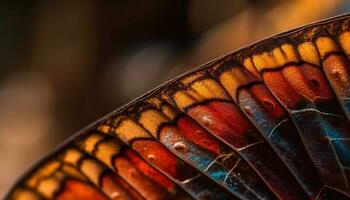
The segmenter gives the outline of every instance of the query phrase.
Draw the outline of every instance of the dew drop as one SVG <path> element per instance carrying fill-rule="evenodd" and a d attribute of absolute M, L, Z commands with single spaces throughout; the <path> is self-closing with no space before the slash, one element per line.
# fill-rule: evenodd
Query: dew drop
<path fill-rule="evenodd" d="M 120 196 L 121 195 L 117 192 L 113 192 L 110 196 L 112 198 L 116 198 Z"/>
<path fill-rule="evenodd" d="M 203 116 L 202 119 L 203 123 L 207 126 L 211 125 L 213 122 L 210 116 Z"/>
<path fill-rule="evenodd" d="M 174 145 L 175 150 L 183 152 L 187 151 L 188 147 L 186 143 L 182 142 L 176 142 Z"/>
<path fill-rule="evenodd" d="M 243 108 L 245 112 L 249 115 L 253 114 L 252 113 L 252 111 L 250 107 L 248 106 L 244 106 Z"/>
<path fill-rule="evenodd" d="M 341 74 L 339 70 L 337 69 L 333 69 L 332 71 L 331 69 L 331 73 L 330 71 L 331 75 L 332 75 L 338 78 L 342 75 Z"/>
<path fill-rule="evenodd" d="M 155 159 L 156 158 L 154 154 L 149 154 L 148 153 L 147 158 L 149 161 L 154 161 Z"/>

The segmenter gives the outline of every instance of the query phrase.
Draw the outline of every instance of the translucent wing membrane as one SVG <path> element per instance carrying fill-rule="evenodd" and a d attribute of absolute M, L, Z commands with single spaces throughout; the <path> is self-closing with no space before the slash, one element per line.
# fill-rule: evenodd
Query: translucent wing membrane
<path fill-rule="evenodd" d="M 317 200 L 350 199 L 350 20 L 350 16 L 346 15 L 313 24 L 269 38 L 218 59 L 202 66 L 171 81 L 105 117 L 73 137 L 60 148 L 38 164 L 17 182 L 6 198 L 16 200 L 59 199 L 126 199 L 130 200 L 195 199 L 308 199 Z"/>

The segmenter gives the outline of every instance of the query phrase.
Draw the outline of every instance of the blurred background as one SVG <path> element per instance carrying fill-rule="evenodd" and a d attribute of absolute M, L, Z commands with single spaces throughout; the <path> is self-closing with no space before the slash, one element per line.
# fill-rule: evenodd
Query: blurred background
<path fill-rule="evenodd" d="M 350 11 L 350 2 L 343 0 L 190 0 L 175 0 L 171 1 L 155 0 L 142 1 L 138 0 L 119 1 L 105 0 L 36 0 L 32 1 L 2 0 L 0 4 L 0 195 L 1 198 L 18 177 L 33 163 L 73 133 L 115 109 L 167 80 L 209 60 L 262 38 L 310 22 Z"/>

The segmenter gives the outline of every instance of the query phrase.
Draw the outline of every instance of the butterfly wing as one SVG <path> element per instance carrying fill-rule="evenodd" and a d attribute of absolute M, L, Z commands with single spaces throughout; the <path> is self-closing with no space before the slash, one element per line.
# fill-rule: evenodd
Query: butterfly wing
<path fill-rule="evenodd" d="M 159 87 L 100 120 L 77 134 L 27 173 L 13 188 L 8 195 L 9 199 L 171 199 L 350 199 L 350 23 L 350 16 L 346 15 L 313 24 L 274 36 L 215 60 L 181 76 Z"/>

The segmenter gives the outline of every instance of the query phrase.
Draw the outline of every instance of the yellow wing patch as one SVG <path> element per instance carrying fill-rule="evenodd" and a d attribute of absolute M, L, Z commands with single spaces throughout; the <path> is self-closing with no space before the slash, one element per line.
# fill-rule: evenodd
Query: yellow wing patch
<path fill-rule="evenodd" d="M 344 50 L 347 55 L 350 55 L 350 32 L 347 31 L 347 32 L 342 33 L 339 37 L 339 41 L 341 46 Z"/>
<path fill-rule="evenodd" d="M 198 102 L 201 102 L 207 100 L 214 99 L 218 99 L 229 100 L 229 98 L 226 93 L 225 91 L 215 80 L 211 79 L 207 79 L 203 80 L 199 80 L 195 82 L 191 85 L 189 85 L 189 89 L 177 91 L 173 96 L 173 99 L 179 108 L 182 110 Z"/>
<path fill-rule="evenodd" d="M 103 162 L 112 169 L 114 168 L 112 162 L 113 156 L 119 154 L 121 147 L 121 146 L 111 141 L 106 141 L 108 142 L 99 143 L 97 150 L 95 154 L 97 158 Z"/>
<path fill-rule="evenodd" d="M 91 182 L 92 182 L 96 185 L 99 185 L 99 181 L 102 174 L 105 169 L 99 164 L 95 161 L 90 158 L 86 159 L 84 159 L 81 163 L 80 167 L 82 172 L 89 178 Z"/>
<path fill-rule="evenodd" d="M 304 42 L 298 46 L 298 50 L 302 60 L 309 63 L 319 66 L 320 66 L 320 60 L 317 48 L 315 46 L 312 42 Z"/>
<path fill-rule="evenodd" d="M 169 121 L 169 118 L 168 118 L 164 115 L 158 111 L 154 110 L 147 110 L 141 113 L 139 122 L 155 137 L 157 137 L 158 129 L 160 125 L 164 123 Z"/>
<path fill-rule="evenodd" d="M 36 189 L 45 197 L 49 199 L 51 199 L 54 197 L 54 193 L 58 191 L 59 190 L 61 186 L 60 182 L 62 181 L 57 179 L 58 178 L 50 177 L 42 180 L 40 182 Z"/>
<path fill-rule="evenodd" d="M 56 161 L 52 161 L 45 164 L 39 169 L 35 172 L 34 173 L 27 182 L 26 184 L 31 187 L 35 187 L 39 182 L 42 176 L 43 177 L 48 176 L 56 171 L 60 166 L 61 165 L 60 162 Z"/>
<path fill-rule="evenodd" d="M 23 188 L 19 187 L 13 192 L 10 198 L 12 200 L 40 200 L 42 199 L 40 195 L 28 189 Z"/>
<path fill-rule="evenodd" d="M 219 75 L 219 79 L 221 84 L 223 85 L 226 90 L 235 101 L 237 101 L 236 97 L 237 89 L 241 86 L 247 85 L 252 82 L 257 81 L 259 80 L 249 72 L 244 69 L 244 68 L 239 67 L 235 67 L 226 71 L 225 71 Z"/>
<path fill-rule="evenodd" d="M 252 56 L 252 60 L 254 65 L 258 71 L 261 71 L 265 69 L 271 69 L 278 68 L 288 63 L 295 62 L 295 63 L 300 61 L 300 58 L 297 51 L 296 50 L 295 46 L 291 44 L 285 44 L 280 47 L 277 47 L 270 52 L 264 52 L 260 54 L 254 55 Z"/>
<path fill-rule="evenodd" d="M 136 138 L 152 138 L 150 134 L 146 131 L 134 121 L 131 119 L 124 119 L 120 124 L 115 130 L 115 134 L 122 140 L 126 143 L 127 143 L 133 139 Z"/>
<path fill-rule="evenodd" d="M 321 58 L 323 58 L 329 54 L 330 53 L 336 52 L 340 52 L 341 51 L 339 47 L 334 40 L 328 37 L 321 37 L 316 40 L 316 45 L 319 51 Z"/>
<path fill-rule="evenodd" d="M 258 77 L 260 77 L 260 75 L 253 63 L 252 58 L 248 57 L 249 58 L 245 58 L 243 62 L 243 66 L 249 71 L 253 74 Z"/>

